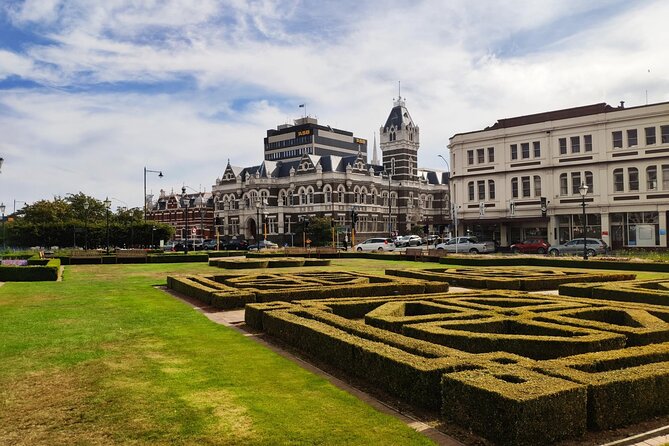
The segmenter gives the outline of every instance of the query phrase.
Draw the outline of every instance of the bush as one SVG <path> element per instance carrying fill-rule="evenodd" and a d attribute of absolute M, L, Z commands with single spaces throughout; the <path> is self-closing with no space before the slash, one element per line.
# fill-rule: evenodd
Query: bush
<path fill-rule="evenodd" d="M 265 259 L 248 259 L 213 259 L 209 261 L 210 266 L 216 266 L 220 268 L 231 269 L 246 269 L 267 268 L 269 260 Z"/>
<path fill-rule="evenodd" d="M 332 265 L 331 264 L 331 260 L 330 259 L 320 258 L 307 258 L 305 259 L 304 260 L 304 266 L 307 267 L 328 266 Z"/>
<path fill-rule="evenodd" d="M 149 255 L 147 259 L 148 263 L 175 263 L 198 262 L 208 262 L 209 257 L 206 253 L 188 254 L 169 254 L 165 253 L 167 254 Z M 106 263 L 105 258 L 103 258 L 103 263 Z"/>
<path fill-rule="evenodd" d="M 650 417 L 669 413 L 669 343 L 587 354 L 549 361 L 539 365 L 546 373 L 586 385 L 588 390 L 588 426 L 595 429 L 608 429 L 640 421 Z"/>
<path fill-rule="evenodd" d="M 47 261 L 46 265 L 22 266 L 0 266 L 0 281 L 7 282 L 42 281 L 57 281 L 59 276 L 61 263 L 59 259 L 51 259 Z"/>
<path fill-rule="evenodd" d="M 668 335 L 669 310 L 638 305 L 604 305 L 599 301 L 590 306 L 586 300 L 532 295 L 513 290 L 473 293 L 368 297 L 248 304 L 245 319 L 252 328 L 261 329 L 315 358 L 363 379 L 406 402 L 431 409 L 441 407 L 444 417 L 499 444 L 520 445 L 548 444 L 561 439 L 581 435 L 588 426 L 599 430 L 669 413 L 669 342 L 662 342 Z M 628 347 L 633 342 L 656 343 L 640 347 Z"/>
<path fill-rule="evenodd" d="M 426 280 L 447 282 L 452 285 L 469 288 L 500 289 L 531 291 L 554 289 L 558 288 L 560 284 L 575 282 L 618 281 L 631 280 L 635 278 L 635 274 L 609 273 L 585 273 L 556 270 L 549 270 L 541 271 L 526 269 L 513 269 L 502 267 L 491 267 L 487 268 L 464 268 L 415 270 L 395 269 L 387 269 L 384 273 L 394 276 L 414 278 Z"/>
<path fill-rule="evenodd" d="M 294 267 L 300 267 L 304 266 L 305 262 L 305 258 L 284 258 L 280 259 L 268 259 L 268 267 L 271 268 Z"/>
<path fill-rule="evenodd" d="M 448 283 L 426 282 L 409 279 L 397 279 L 375 275 L 332 271 L 324 272 L 313 271 L 293 274 L 259 274 L 255 276 L 249 275 L 219 275 L 209 278 L 205 276 L 172 276 L 168 278 L 168 287 L 202 300 L 202 291 L 206 294 L 207 303 L 214 301 L 222 308 L 231 308 L 235 302 L 240 307 L 249 302 L 291 301 L 296 300 L 369 296 L 380 296 L 448 292 Z M 254 259 L 246 262 L 268 262 L 268 260 Z M 196 288 L 191 288 L 191 283 L 197 283 Z M 228 260 L 216 260 L 219 264 Z M 230 299 L 225 299 L 226 293 L 230 295 Z"/>
<path fill-rule="evenodd" d="M 445 419 L 454 422 L 502 445 L 529 446 L 551 443 L 564 438 L 582 435 L 586 431 L 587 399 L 585 387 L 559 378 L 555 378 L 520 367 L 506 366 L 471 370 L 444 374 L 442 382 L 442 414 Z"/>
<path fill-rule="evenodd" d="M 440 263 L 445 264 L 469 266 L 538 266 L 572 268 L 591 269 L 625 270 L 659 272 L 669 272 L 669 262 L 663 263 L 637 262 L 619 262 L 607 260 L 597 260 L 597 258 L 593 258 L 586 260 L 575 258 L 530 257 L 519 256 L 515 257 L 504 257 L 490 256 L 486 257 L 472 256 L 449 256 L 441 257 Z"/>

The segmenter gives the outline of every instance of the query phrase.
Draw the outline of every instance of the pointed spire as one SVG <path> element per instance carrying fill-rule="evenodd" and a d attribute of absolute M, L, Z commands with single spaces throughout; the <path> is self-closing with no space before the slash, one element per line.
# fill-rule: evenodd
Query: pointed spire
<path fill-rule="evenodd" d="M 378 157 L 377 152 L 377 147 L 376 132 L 374 132 L 373 154 L 372 164 L 375 165 L 379 165 Z"/>

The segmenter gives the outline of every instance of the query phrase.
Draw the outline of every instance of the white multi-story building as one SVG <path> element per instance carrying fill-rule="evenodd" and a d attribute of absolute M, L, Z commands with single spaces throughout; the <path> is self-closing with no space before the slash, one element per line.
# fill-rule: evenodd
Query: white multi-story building
<path fill-rule="evenodd" d="M 450 140 L 451 162 L 451 198 L 457 214 L 459 232 L 496 240 L 503 246 L 528 238 L 542 237 L 554 245 L 583 235 L 583 203 L 586 211 L 585 232 L 589 237 L 601 238 L 614 248 L 627 247 L 667 247 L 667 212 L 669 208 L 669 102 L 626 108 L 623 103 L 616 107 L 601 103 L 591 105 L 500 120 L 490 127 L 472 132 L 455 134 Z M 588 188 L 584 198 L 580 192 L 583 184 Z"/>

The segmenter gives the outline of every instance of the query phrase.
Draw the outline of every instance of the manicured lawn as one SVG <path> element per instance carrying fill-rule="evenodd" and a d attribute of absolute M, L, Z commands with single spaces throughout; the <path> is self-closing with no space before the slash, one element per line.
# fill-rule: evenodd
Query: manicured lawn
<path fill-rule="evenodd" d="M 164 284 L 166 274 L 216 271 L 203 264 L 158 264 L 150 265 L 90 265 L 66 267 L 63 283 L 8 283 L 0 288 L 0 444 L 241 444 L 245 445 L 264 444 L 432 444 L 429 440 L 392 417 L 380 413 L 355 398 L 234 331 L 211 322 L 202 315 L 151 285 Z M 395 265 L 369 261 L 347 261 L 348 268 L 379 270 Z M 341 268 L 343 261 L 339 261 L 331 269 Z"/>

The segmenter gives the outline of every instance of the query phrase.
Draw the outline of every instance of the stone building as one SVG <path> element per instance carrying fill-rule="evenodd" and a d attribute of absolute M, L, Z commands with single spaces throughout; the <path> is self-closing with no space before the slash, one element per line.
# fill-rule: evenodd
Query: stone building
<path fill-rule="evenodd" d="M 614 248 L 629 247 L 669 247 L 667 234 L 669 203 L 669 102 L 627 108 L 601 103 L 498 120 L 494 125 L 481 130 L 453 135 L 450 141 L 452 198 L 457 211 L 459 234 L 470 233 L 486 239 L 495 239 L 506 245 L 527 238 L 544 238 L 554 245 L 584 235 L 602 239 Z M 585 222 L 582 214 L 585 204 Z"/>
<path fill-rule="evenodd" d="M 175 240 L 179 241 L 184 240 L 188 230 L 188 240 L 203 240 L 215 238 L 214 213 L 214 202 L 212 194 L 207 192 L 178 194 L 173 191 L 168 194 L 162 189 L 156 201 L 149 200 L 147 207 L 147 219 L 173 225 L 175 229 Z"/>
<path fill-rule="evenodd" d="M 340 241 L 351 228 L 351 210 L 355 211 L 358 217 L 355 232 L 358 241 L 375 236 L 387 236 L 415 231 L 417 226 L 434 233 L 444 229 L 450 222 L 448 173 L 418 168 L 419 127 L 414 124 L 403 100 L 398 98 L 379 134 L 383 161 L 377 162 L 375 142 L 373 162 L 367 162 L 367 142 L 349 132 L 318 125 L 315 118 L 303 118 L 296 120 L 293 126 L 284 125 L 268 131 L 265 140 L 264 160 L 258 165 L 249 167 L 235 167 L 229 162 L 221 176 L 212 187 L 216 227 L 220 237 L 252 239 L 265 237 L 280 244 L 302 244 L 292 236 L 302 221 L 311 217 L 328 217 L 334 220 L 340 229 Z"/>

